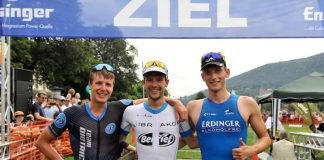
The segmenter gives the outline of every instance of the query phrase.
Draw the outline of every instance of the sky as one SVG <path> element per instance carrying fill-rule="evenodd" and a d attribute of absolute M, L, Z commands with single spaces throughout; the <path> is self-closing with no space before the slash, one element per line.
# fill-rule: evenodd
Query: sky
<path fill-rule="evenodd" d="M 231 72 L 230 78 L 266 64 L 291 60 L 295 59 L 304 58 L 324 52 L 324 38 L 317 38 L 309 39 L 302 38 L 298 39 L 127 39 L 128 43 L 136 47 L 138 51 L 138 55 L 135 59 L 135 63 L 139 64 L 139 70 L 137 70 L 138 77 L 142 80 L 142 64 L 152 60 L 158 60 L 164 62 L 168 69 L 170 82 L 168 88 L 172 98 L 176 98 L 193 94 L 198 92 L 207 88 L 200 75 L 200 59 L 203 54 L 211 51 L 218 52 L 225 54 L 227 65 Z"/>

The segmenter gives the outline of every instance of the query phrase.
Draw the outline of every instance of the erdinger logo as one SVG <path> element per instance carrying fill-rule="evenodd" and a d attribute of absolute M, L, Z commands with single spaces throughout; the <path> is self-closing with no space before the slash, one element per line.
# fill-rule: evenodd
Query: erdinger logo
<path fill-rule="evenodd" d="M 66 122 L 66 117 L 64 113 L 60 113 L 54 121 L 55 126 L 59 128 L 63 128 L 65 126 Z"/>
<path fill-rule="evenodd" d="M 11 4 L 6 4 L 6 6 L 1 8 L 0 9 L 0 18 L 6 18 L 4 17 L 15 18 L 20 18 L 23 20 L 21 21 L 29 22 L 33 20 L 34 18 L 43 19 L 50 19 L 51 17 L 51 16 L 55 10 L 56 9 L 50 8 L 11 8 Z"/>
<path fill-rule="evenodd" d="M 175 135 L 170 134 L 168 133 L 162 132 L 160 133 L 159 134 L 159 145 L 160 147 L 164 147 L 172 145 L 175 141 L 176 138 Z M 146 133 L 139 135 L 137 139 L 138 143 L 139 143 L 146 146 L 152 146 L 152 143 L 153 139 L 152 141 L 153 134 L 151 133 Z"/>

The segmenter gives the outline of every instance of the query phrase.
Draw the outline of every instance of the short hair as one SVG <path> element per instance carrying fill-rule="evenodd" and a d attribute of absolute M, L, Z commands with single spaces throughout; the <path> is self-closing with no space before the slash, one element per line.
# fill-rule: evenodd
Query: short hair
<path fill-rule="evenodd" d="M 115 77 L 113 73 L 108 71 L 104 69 L 103 70 L 97 71 L 91 71 L 89 77 L 89 82 L 92 83 L 93 81 L 95 76 L 97 76 L 101 77 L 101 76 L 105 78 L 106 79 L 111 79 L 115 80 Z"/>
<path fill-rule="evenodd" d="M 285 132 L 281 132 L 280 135 L 280 139 L 288 139 L 288 134 Z"/>
<path fill-rule="evenodd" d="M 42 95 L 46 96 L 47 95 L 46 92 L 42 91 L 38 91 L 36 95 L 36 97 L 38 97 Z"/>
<path fill-rule="evenodd" d="M 76 91 L 72 88 L 68 90 L 68 94 L 69 92 L 73 97 Z"/>
<path fill-rule="evenodd" d="M 313 128 L 311 127 L 316 127 L 314 126 L 316 125 L 313 124 L 309 125 L 309 129 Z"/>

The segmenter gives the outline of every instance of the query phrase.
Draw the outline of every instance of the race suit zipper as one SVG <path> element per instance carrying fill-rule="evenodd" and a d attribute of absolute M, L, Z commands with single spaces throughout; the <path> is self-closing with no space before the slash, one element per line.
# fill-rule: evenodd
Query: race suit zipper
<path fill-rule="evenodd" d="M 97 123 L 98 127 L 96 128 L 98 128 L 97 135 L 98 139 L 97 140 L 97 155 L 96 159 L 99 160 L 100 148 L 100 121 L 99 118 L 97 122 L 99 123 Z"/>

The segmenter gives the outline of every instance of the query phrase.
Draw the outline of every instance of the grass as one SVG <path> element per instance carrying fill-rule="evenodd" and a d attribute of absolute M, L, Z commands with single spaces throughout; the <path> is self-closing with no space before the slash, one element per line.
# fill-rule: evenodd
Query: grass
<path fill-rule="evenodd" d="M 201 156 L 200 151 L 201 150 L 197 149 L 192 150 L 186 146 L 182 149 L 178 151 L 177 155 L 177 159 L 192 159 L 190 160 L 197 159 L 201 159 Z M 292 132 L 310 132 L 308 126 L 296 127 L 289 127 L 288 125 L 284 125 L 284 127 L 287 133 Z M 251 145 L 254 144 L 257 139 L 257 138 L 254 133 L 250 126 L 248 130 L 247 145 Z M 70 156 L 69 157 L 65 157 L 67 158 L 65 159 L 72 160 L 74 159 Z M 128 142 L 131 142 L 131 136 L 128 136 Z M 317 158 L 321 159 L 324 159 L 324 156 L 320 157 Z"/>

